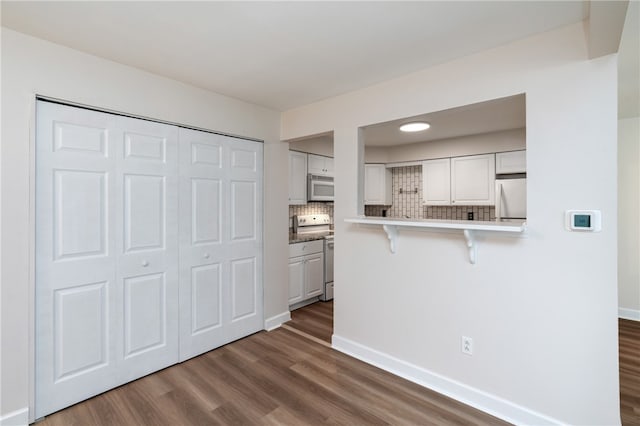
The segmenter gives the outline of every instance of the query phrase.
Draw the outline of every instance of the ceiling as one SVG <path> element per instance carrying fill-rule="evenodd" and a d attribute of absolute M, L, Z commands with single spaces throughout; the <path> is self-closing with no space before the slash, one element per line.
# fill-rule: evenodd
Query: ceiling
<path fill-rule="evenodd" d="M 588 15 L 588 1 L 445 1 L 267 2 L 75 1 L 64 2 L 48 1 L 2 1 L 2 26 L 82 51 L 245 101 L 282 111 L 341 94 L 545 31 L 581 21 Z"/>

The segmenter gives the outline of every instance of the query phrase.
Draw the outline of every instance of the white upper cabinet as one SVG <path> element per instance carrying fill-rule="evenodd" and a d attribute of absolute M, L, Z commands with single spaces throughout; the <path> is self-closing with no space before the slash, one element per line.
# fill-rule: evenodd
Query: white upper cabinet
<path fill-rule="evenodd" d="M 526 173 L 526 150 L 496 153 L 496 174 L 521 173 Z"/>
<path fill-rule="evenodd" d="M 487 154 L 485 155 L 480 155 L 461 157 L 455 157 L 451 159 L 451 204 L 456 205 L 495 205 L 495 154 Z"/>
<path fill-rule="evenodd" d="M 334 176 L 334 162 L 333 158 L 311 154 L 308 154 L 308 172 L 309 174 L 329 176 Z"/>
<path fill-rule="evenodd" d="M 289 151 L 289 205 L 303 205 L 307 204 L 307 155 L 308 154 L 294 151 Z"/>
<path fill-rule="evenodd" d="M 428 160 L 422 162 L 423 194 L 423 205 L 451 205 L 451 159 L 446 158 L 444 159 Z"/>
<path fill-rule="evenodd" d="M 386 168 L 385 164 L 365 164 L 365 194 L 364 201 L 365 205 L 392 205 L 392 174 L 391 170 Z"/>

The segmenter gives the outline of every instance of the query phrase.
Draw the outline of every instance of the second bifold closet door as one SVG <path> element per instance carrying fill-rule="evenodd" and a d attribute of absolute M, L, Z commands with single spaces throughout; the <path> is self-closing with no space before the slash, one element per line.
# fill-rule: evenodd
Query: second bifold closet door
<path fill-rule="evenodd" d="M 180 304 L 181 326 L 180 356 L 183 360 L 252 333 L 262 328 L 262 289 L 261 282 L 262 260 L 262 144 L 188 129 L 180 129 Z"/>

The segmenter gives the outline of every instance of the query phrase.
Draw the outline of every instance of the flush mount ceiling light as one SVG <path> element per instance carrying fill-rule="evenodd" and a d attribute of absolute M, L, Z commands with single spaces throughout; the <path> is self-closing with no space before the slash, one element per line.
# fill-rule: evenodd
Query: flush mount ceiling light
<path fill-rule="evenodd" d="M 409 122 L 411 123 L 406 123 L 400 126 L 400 130 L 404 132 L 416 132 L 425 130 L 429 128 L 431 124 L 424 122 Z"/>

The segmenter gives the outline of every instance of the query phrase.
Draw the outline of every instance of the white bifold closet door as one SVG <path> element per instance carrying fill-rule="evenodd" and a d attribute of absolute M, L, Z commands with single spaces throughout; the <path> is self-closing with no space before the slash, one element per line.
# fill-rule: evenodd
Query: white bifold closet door
<path fill-rule="evenodd" d="M 180 193 L 181 197 L 180 222 L 180 304 L 181 326 L 180 358 L 184 360 L 262 329 L 263 320 L 262 272 L 262 144 L 220 135 L 180 128 Z"/>
<path fill-rule="evenodd" d="M 35 414 L 37 418 L 263 328 L 262 323 L 262 144 L 183 129 L 166 124 L 51 103 L 38 100 L 36 138 L 36 351 Z M 206 166 L 219 158 L 221 171 Z M 215 154 L 217 142 L 220 146 L 219 154 Z M 185 164 L 185 174 L 179 169 Z"/>

